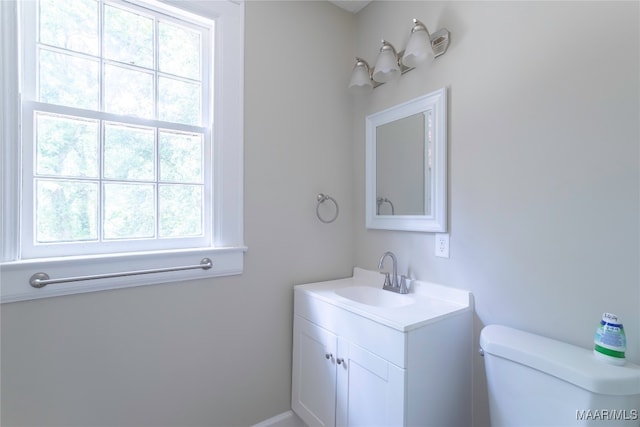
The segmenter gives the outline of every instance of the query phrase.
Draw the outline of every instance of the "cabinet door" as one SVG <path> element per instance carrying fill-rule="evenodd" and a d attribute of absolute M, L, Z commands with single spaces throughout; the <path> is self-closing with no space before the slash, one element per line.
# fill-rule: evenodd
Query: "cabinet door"
<path fill-rule="evenodd" d="M 362 348 L 345 340 L 340 339 L 338 347 L 337 368 L 337 410 L 336 425 L 353 427 L 358 426 L 391 426 L 396 427 L 405 425 L 405 378 L 406 370 L 398 367 Z"/>
<path fill-rule="evenodd" d="M 336 385 L 336 356 L 337 336 L 299 316 L 295 316 L 294 320 L 292 388 L 292 410 L 310 427 L 335 425 Z"/>

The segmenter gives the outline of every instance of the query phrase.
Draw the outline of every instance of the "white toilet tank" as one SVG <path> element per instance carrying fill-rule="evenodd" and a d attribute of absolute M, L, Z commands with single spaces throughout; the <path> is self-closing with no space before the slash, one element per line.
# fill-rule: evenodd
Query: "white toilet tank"
<path fill-rule="evenodd" d="M 487 378 L 491 423 L 492 427 L 505 426 L 618 426 L 635 427 L 640 426 L 640 366 L 628 362 L 623 366 L 611 365 L 596 359 L 592 351 L 555 340 L 499 325 L 490 325 L 481 330 L 480 345 L 483 351 Z"/>

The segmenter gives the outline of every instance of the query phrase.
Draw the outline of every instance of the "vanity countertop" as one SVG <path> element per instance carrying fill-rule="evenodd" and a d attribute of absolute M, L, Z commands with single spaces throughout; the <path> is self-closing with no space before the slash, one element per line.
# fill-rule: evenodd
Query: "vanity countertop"
<path fill-rule="evenodd" d="M 353 276 L 348 278 L 298 285 L 294 287 L 295 292 L 320 300 L 399 331 L 406 332 L 471 309 L 472 300 L 470 292 L 433 283 L 415 280 L 411 280 L 409 284 L 410 293 L 403 295 L 388 291 L 382 290 L 383 277 L 376 271 L 370 271 L 356 267 L 353 271 Z"/>

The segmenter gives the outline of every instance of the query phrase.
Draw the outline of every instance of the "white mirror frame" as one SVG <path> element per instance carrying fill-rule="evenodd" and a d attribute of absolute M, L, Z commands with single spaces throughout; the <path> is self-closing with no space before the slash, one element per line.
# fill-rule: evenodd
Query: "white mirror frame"
<path fill-rule="evenodd" d="M 445 232 L 447 228 L 447 117 L 446 88 L 442 88 L 434 92 L 370 115 L 366 117 L 366 144 L 365 149 L 366 175 L 366 195 L 365 199 L 366 227 L 370 229 L 378 229 L 429 232 Z M 432 113 L 433 120 L 432 124 L 433 128 L 432 176 L 430 181 L 432 200 L 430 215 L 378 215 L 376 208 L 376 133 L 376 127 L 420 113 L 428 112 Z"/>

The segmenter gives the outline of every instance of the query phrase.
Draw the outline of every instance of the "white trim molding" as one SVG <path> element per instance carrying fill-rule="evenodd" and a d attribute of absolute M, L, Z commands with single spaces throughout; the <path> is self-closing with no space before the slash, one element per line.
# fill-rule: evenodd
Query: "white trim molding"
<path fill-rule="evenodd" d="M 275 416 L 253 425 L 252 427 L 306 427 L 306 425 L 293 411 L 289 410 Z"/>
<path fill-rule="evenodd" d="M 0 1 L 0 26 L 1 30 L 0 45 L 0 82 L 3 94 L 1 102 L 2 110 L 0 117 L 0 124 L 2 143 L 0 150 L 0 159 L 1 173 L 0 177 L 1 229 L 2 237 L 0 245 L 0 262 L 17 259 L 17 252 L 19 223 L 19 190 L 18 185 L 20 173 L 19 129 L 17 125 L 20 120 L 19 74 L 18 31 L 18 6 L 16 1 Z"/>
<path fill-rule="evenodd" d="M 0 302 L 5 303 L 82 293 L 141 286 L 179 282 L 183 281 L 241 274 L 243 270 L 243 257 L 246 247 L 224 248 L 141 253 L 116 254 L 105 256 L 75 257 L 67 257 L 10 262 L 0 264 L 1 289 Z M 30 285 L 30 278 L 37 273 L 46 273 L 52 280 L 72 276 L 84 276 L 171 267 L 198 264 L 202 258 L 210 258 L 213 266 L 207 270 L 199 269 L 152 274 L 125 276 L 116 278 L 91 280 L 47 285 L 41 288 L 36 288 Z"/>

